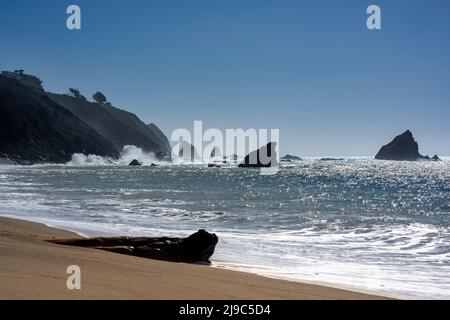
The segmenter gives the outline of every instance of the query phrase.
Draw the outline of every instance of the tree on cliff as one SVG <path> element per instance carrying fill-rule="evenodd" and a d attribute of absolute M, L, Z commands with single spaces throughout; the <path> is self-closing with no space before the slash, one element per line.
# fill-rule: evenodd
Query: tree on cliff
<path fill-rule="evenodd" d="M 105 95 L 98 91 L 93 95 L 93 99 L 98 103 L 101 104 L 105 104 L 107 101 L 107 97 L 106 99 Z"/>
<path fill-rule="evenodd" d="M 79 90 L 80 89 L 74 88 L 69 88 L 70 96 L 71 94 L 74 98 L 79 99 L 86 100 L 86 98 L 82 95 L 81 94 Z"/>

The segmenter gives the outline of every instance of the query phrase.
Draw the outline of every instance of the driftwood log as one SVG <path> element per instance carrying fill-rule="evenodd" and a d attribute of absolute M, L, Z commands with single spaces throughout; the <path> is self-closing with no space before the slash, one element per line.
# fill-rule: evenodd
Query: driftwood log
<path fill-rule="evenodd" d="M 62 245 L 67 245 L 94 248 L 119 253 L 148 258 L 161 260 L 181 262 L 208 262 L 214 252 L 218 239 L 216 235 L 203 230 L 200 230 L 186 238 L 180 238 L 158 237 L 154 238 L 144 237 L 105 237 L 68 240 L 51 240 L 50 242 Z"/>

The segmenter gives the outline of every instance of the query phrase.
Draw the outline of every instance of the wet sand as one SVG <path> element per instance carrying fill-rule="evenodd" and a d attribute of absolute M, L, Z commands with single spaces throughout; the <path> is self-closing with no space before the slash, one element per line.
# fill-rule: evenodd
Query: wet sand
<path fill-rule="evenodd" d="M 386 299 L 383 297 L 318 285 L 274 279 L 247 273 L 191 264 L 166 262 L 118 254 L 94 249 L 64 246 L 50 243 L 45 240 L 80 238 L 77 234 L 67 231 L 48 227 L 42 224 L 0 217 L 0 299 L 171 299 L 181 300 L 238 299 L 258 300 L 287 299 Z M 65 284 L 70 275 L 65 272 L 70 265 L 78 265 L 81 270 L 81 290 L 69 290 Z"/>

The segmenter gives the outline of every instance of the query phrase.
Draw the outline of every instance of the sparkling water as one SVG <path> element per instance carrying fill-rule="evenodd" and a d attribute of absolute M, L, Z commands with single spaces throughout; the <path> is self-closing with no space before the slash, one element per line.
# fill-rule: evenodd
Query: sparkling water
<path fill-rule="evenodd" d="M 203 228 L 218 235 L 219 242 L 212 258 L 214 266 L 238 269 L 281 278 L 332 284 L 336 286 L 400 297 L 429 298 L 450 298 L 450 161 L 436 162 L 395 162 L 366 159 L 347 159 L 343 161 L 325 161 L 309 160 L 286 165 L 274 176 L 261 176 L 258 170 L 238 168 L 234 165 L 226 165 L 221 168 L 208 168 L 204 165 L 172 164 L 156 166 L 128 167 L 125 163 L 107 161 L 100 158 L 75 156 L 73 161 L 68 165 L 0 166 L 0 210 L 2 214 L 63 227 L 90 235 L 152 235 L 184 236 Z"/>

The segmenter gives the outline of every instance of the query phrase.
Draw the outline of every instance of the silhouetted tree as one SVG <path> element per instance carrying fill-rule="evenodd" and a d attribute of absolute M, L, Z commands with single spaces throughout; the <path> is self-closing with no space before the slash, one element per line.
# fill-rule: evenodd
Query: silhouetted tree
<path fill-rule="evenodd" d="M 107 101 L 107 97 L 106 99 L 105 95 L 98 91 L 93 95 L 93 99 L 98 103 L 101 104 L 105 104 Z"/>
<path fill-rule="evenodd" d="M 69 91 L 72 96 L 77 99 L 87 100 L 86 99 L 82 94 L 81 96 L 81 94 L 79 90 L 80 89 L 74 88 L 69 88 Z"/>

